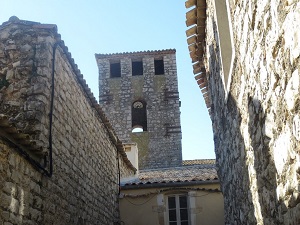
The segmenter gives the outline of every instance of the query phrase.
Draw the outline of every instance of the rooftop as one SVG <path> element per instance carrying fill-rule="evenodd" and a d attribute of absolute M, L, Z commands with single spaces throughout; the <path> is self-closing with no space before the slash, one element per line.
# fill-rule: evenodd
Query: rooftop
<path fill-rule="evenodd" d="M 182 163 L 183 166 L 194 165 L 212 164 L 215 164 L 216 163 L 215 159 L 196 159 L 194 160 L 183 160 Z"/>
<path fill-rule="evenodd" d="M 206 71 L 203 60 L 203 56 L 205 53 L 205 44 L 206 14 L 206 0 L 187 0 L 185 3 L 186 8 L 190 10 L 186 14 L 186 25 L 188 29 L 186 32 L 188 47 L 190 55 L 193 65 L 193 69 L 194 77 L 202 93 L 207 107 L 210 113 L 211 101 L 209 97 L 209 92 L 207 76 Z"/>
<path fill-rule="evenodd" d="M 172 167 L 168 168 L 156 169 L 142 170 L 136 179 L 126 182 L 122 184 L 122 189 L 143 188 L 162 186 L 167 186 L 165 187 L 174 186 L 178 186 L 193 185 L 213 183 L 219 183 L 218 178 L 215 163 L 214 165 L 215 160 L 188 160 L 183 162 L 184 166 L 178 167 Z"/>

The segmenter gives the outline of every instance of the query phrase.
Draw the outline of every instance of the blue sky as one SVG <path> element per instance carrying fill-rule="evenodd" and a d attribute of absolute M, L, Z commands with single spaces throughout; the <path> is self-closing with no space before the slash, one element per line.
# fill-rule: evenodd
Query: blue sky
<path fill-rule="evenodd" d="M 176 49 L 177 65 L 181 106 L 181 123 L 183 135 L 183 159 L 196 159 L 215 158 L 213 147 L 213 137 L 210 119 L 200 90 L 197 85 L 193 75 L 191 60 L 189 56 L 185 33 L 186 29 L 185 20 L 185 0 L 65 0 L 53 0 L 49 1 L 43 0 L 2 0 L 0 10 L 0 23 L 6 22 L 13 14 L 20 19 L 52 24 L 56 24 L 59 32 L 91 89 L 98 100 L 98 70 L 95 59 L 94 53 L 112 53 L 169 49 Z"/>

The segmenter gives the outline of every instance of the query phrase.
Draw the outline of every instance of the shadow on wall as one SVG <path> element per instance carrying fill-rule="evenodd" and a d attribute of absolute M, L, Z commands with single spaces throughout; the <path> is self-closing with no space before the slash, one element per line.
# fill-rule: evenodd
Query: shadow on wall
<path fill-rule="evenodd" d="M 226 224 L 262 224 L 266 225 L 273 224 L 287 224 L 285 220 L 285 215 L 290 207 L 295 207 L 295 200 L 292 196 L 289 201 L 284 202 L 284 199 L 278 198 L 279 194 L 277 192 L 278 182 L 283 182 L 278 174 L 274 159 L 273 147 L 270 144 L 271 139 L 266 135 L 268 132 L 265 125 L 266 115 L 266 109 L 263 108 L 260 101 L 252 97 L 250 92 L 243 95 L 247 96 L 243 102 L 242 108 L 238 107 L 235 97 L 229 92 L 225 102 L 226 91 L 221 78 L 221 72 L 220 61 L 221 57 L 219 48 L 217 43 L 219 43 L 217 32 L 214 32 L 214 42 L 210 45 L 208 50 L 210 56 L 207 63 L 209 66 L 209 88 L 211 92 L 212 105 L 211 107 L 216 158 L 218 169 L 218 175 L 220 180 L 225 203 L 225 218 Z M 231 85 L 237 85 L 236 90 L 241 90 L 239 73 L 234 72 Z M 213 30 L 217 30 L 215 21 L 212 17 Z M 288 224 L 300 224 L 300 220 L 291 222 Z M 235 59 L 234 67 L 238 70 L 240 65 L 236 63 Z"/>
<path fill-rule="evenodd" d="M 260 101 L 251 97 L 248 97 L 248 115 L 249 117 L 248 130 L 251 142 L 248 150 L 250 153 L 253 152 L 253 162 L 247 166 L 253 166 L 254 172 L 256 176 L 253 180 L 252 185 L 250 182 L 251 187 L 256 186 L 256 188 L 251 190 L 252 196 L 258 196 L 258 202 L 256 202 L 257 206 L 255 206 L 257 216 L 259 217 L 259 223 L 262 219 L 264 225 L 271 224 L 283 224 L 278 217 L 278 208 L 279 204 L 276 193 L 277 185 L 276 179 L 277 175 L 276 165 L 275 167 L 274 159 L 269 147 L 270 139 L 267 135 L 262 135 L 266 133 L 264 130 L 265 128 L 264 124 L 265 118 L 263 118 L 265 113 Z"/>
<path fill-rule="evenodd" d="M 237 107 L 234 99 L 229 92 L 226 106 L 223 108 L 226 94 L 221 77 L 221 72 L 220 62 L 221 56 L 219 48 L 216 43 L 219 43 L 219 38 L 216 32 L 214 34 L 214 45 L 210 45 L 209 48 L 210 56 L 208 64 L 210 65 L 210 75 L 209 90 L 215 90 L 213 99 L 213 103 L 211 108 L 214 136 L 215 151 L 219 177 L 224 198 L 225 220 L 226 224 L 258 224 L 254 212 L 254 207 L 251 195 L 248 191 L 250 181 L 248 167 L 246 166 L 245 147 L 243 136 L 238 128 L 234 129 L 229 129 L 232 125 L 232 121 L 237 124 L 240 124 L 242 120 L 241 115 Z M 216 22 L 212 18 L 213 30 L 217 30 Z M 239 150 L 232 154 L 232 147 Z M 228 137 L 230 138 L 232 145 L 227 143 Z M 239 174 L 247 174 L 247 176 L 239 176 Z M 240 171 L 241 167 L 244 171 Z"/>
<path fill-rule="evenodd" d="M 249 121 L 248 128 L 251 141 L 251 147 L 254 154 L 254 168 L 256 172 L 257 190 L 259 198 L 259 205 L 263 219 L 263 224 L 267 225 L 270 224 L 291 224 L 300 225 L 299 213 L 297 217 L 296 221 L 286 219 L 286 216 L 290 218 L 290 214 L 293 214 L 294 207 L 300 202 L 299 195 L 293 195 L 292 187 L 289 187 L 291 193 L 285 193 L 285 198 L 282 198 L 280 191 L 278 191 L 278 184 L 288 182 L 287 177 L 282 176 L 282 170 L 281 172 L 277 169 L 279 165 L 275 163 L 275 157 L 282 157 L 277 155 L 276 155 L 274 143 L 274 139 L 269 138 L 267 134 L 270 132 L 266 127 L 266 109 L 264 109 L 260 101 L 254 98 L 250 97 L 248 99 L 248 109 Z M 288 148 L 288 146 L 281 146 L 284 148 Z M 285 142 L 289 142 L 291 140 L 285 140 Z M 290 176 L 289 172 L 286 176 Z M 283 152 L 284 149 L 279 149 Z M 291 137 L 285 137 L 289 139 Z M 287 202 L 286 199 L 290 199 Z M 299 187 L 299 182 L 297 186 Z"/>

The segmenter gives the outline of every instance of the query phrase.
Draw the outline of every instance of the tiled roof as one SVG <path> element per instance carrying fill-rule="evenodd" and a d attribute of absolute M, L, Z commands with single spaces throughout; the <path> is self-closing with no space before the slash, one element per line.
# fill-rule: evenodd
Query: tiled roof
<path fill-rule="evenodd" d="M 196 159 L 194 160 L 183 160 L 182 163 L 183 166 L 195 165 L 210 164 L 214 164 L 216 163 L 215 159 Z"/>
<path fill-rule="evenodd" d="M 187 185 L 187 184 L 191 185 L 201 183 L 207 183 L 218 182 L 217 172 L 214 164 L 202 164 L 198 165 L 193 165 L 187 166 L 166 168 L 160 169 L 156 169 L 146 170 L 140 171 L 138 178 L 134 180 L 122 184 L 123 187 L 128 186 L 142 186 L 145 188 L 148 186 L 158 185 L 169 186 L 176 184 L 179 185 Z"/>
<path fill-rule="evenodd" d="M 186 32 L 188 47 L 192 61 L 193 65 L 193 72 L 195 76 L 196 81 L 202 93 L 207 107 L 210 113 L 211 102 L 209 97 L 208 80 L 207 82 L 206 70 L 204 66 L 203 59 L 203 54 L 205 54 L 205 45 L 206 13 L 206 0 L 187 0 L 185 4 L 186 8 L 191 10 L 186 13 L 186 26 L 189 28 Z"/>

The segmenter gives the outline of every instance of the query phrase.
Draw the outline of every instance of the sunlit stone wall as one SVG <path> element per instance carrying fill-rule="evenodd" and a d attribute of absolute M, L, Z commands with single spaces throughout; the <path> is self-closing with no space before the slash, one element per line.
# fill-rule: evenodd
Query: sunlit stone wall
<path fill-rule="evenodd" d="M 226 224 L 300 224 L 299 166 L 300 116 L 299 80 L 300 62 L 300 5 L 299 1 L 286 0 L 282 1 L 237 1 L 229 0 L 229 14 L 232 27 L 232 37 L 235 55 L 229 93 L 226 93 L 224 83 L 221 79 L 223 75 L 220 64 L 220 50 L 214 1 L 207 0 L 207 26 L 205 58 L 206 67 L 208 74 L 212 103 L 211 110 L 211 116 L 213 124 L 214 138 L 219 177 L 221 181 L 225 202 Z"/>
<path fill-rule="evenodd" d="M 69 224 L 112 224 L 118 220 L 119 214 L 118 204 L 119 176 L 132 176 L 134 171 L 126 157 L 125 152 L 120 150 L 121 143 L 114 134 L 99 106 L 93 99 L 79 71 L 66 47 L 63 43 L 57 46 L 55 53 L 54 67 L 52 65 L 54 46 L 60 39 L 56 26 L 20 20 L 13 17 L 8 21 L 0 26 L 0 158 L 0 223 L 7 225 L 29 224 L 33 225 L 48 224 L 64 225 Z M 53 173 L 51 177 L 47 176 L 46 172 L 37 167 L 37 163 L 50 174 L 49 137 L 50 124 L 49 120 L 52 80 L 51 76 L 54 69 L 54 95 L 52 125 Z"/>

